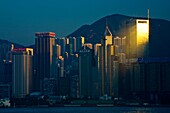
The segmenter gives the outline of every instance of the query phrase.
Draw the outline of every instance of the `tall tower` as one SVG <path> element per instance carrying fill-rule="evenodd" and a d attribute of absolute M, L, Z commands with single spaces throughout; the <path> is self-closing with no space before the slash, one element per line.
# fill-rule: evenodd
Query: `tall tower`
<path fill-rule="evenodd" d="M 61 47 L 61 56 L 64 57 L 66 49 L 65 45 L 66 46 L 67 43 L 68 45 L 69 41 L 68 39 L 63 37 L 64 38 L 56 38 L 56 44 L 60 45 Z"/>
<path fill-rule="evenodd" d="M 54 76 L 52 73 L 53 73 L 53 68 L 55 68 L 55 64 L 52 62 L 55 62 L 51 60 L 53 60 L 54 51 L 53 50 L 53 46 L 55 46 L 55 33 L 51 32 L 39 32 L 41 33 L 37 33 L 34 35 L 38 38 L 35 39 L 36 47 L 36 52 L 35 50 L 36 58 L 36 83 L 37 87 L 36 85 L 36 90 L 41 91 L 43 91 L 43 82 L 45 78 L 50 78 Z"/>
<path fill-rule="evenodd" d="M 76 38 L 75 37 L 71 37 L 69 38 L 69 42 L 71 49 L 71 50 L 72 55 L 75 51 L 76 53 Z"/>
<path fill-rule="evenodd" d="M 149 55 L 149 20 L 147 19 L 134 19 L 136 20 L 131 20 L 128 25 L 127 42 L 126 49 L 126 53 L 128 57 L 128 58 L 132 59 L 130 58 L 148 57 Z"/>
<path fill-rule="evenodd" d="M 138 19 L 136 20 L 137 28 L 137 57 L 148 57 L 149 55 L 149 20 L 144 20 Z"/>
<path fill-rule="evenodd" d="M 76 37 L 76 51 L 78 52 L 80 48 L 84 45 L 85 41 L 85 38 L 82 36 L 78 37 Z"/>
<path fill-rule="evenodd" d="M 13 53 L 13 58 L 12 71 L 13 69 L 12 78 L 12 97 L 17 98 L 23 98 L 32 91 L 32 74 L 33 70 L 32 65 L 33 49 L 29 48 L 17 48 L 19 49 L 14 49 L 12 55 Z"/>
<path fill-rule="evenodd" d="M 99 62 L 98 66 L 99 71 L 98 71 L 100 76 L 101 84 L 100 83 L 101 91 L 101 96 L 102 96 L 106 95 L 111 96 L 112 92 L 111 90 L 112 84 L 112 77 L 113 71 L 112 73 L 112 68 L 113 62 L 112 64 L 114 52 L 114 48 L 112 38 L 113 40 L 112 34 L 109 29 L 107 25 L 106 26 L 106 27 L 104 35 L 101 40 L 102 46 L 100 46 L 100 48 L 98 56 L 98 64 Z"/>
<path fill-rule="evenodd" d="M 82 99 L 82 97 L 86 98 L 88 97 L 92 97 L 92 89 L 93 91 L 92 86 L 92 75 L 93 77 L 92 70 L 93 72 L 92 67 L 92 49 L 88 48 L 90 47 L 85 46 L 83 47 L 79 50 L 79 95 Z"/>

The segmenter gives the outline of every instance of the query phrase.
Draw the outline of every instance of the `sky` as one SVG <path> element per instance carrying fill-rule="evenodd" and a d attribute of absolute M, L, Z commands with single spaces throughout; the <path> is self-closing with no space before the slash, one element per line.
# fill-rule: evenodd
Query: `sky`
<path fill-rule="evenodd" d="M 7 40 L 24 45 L 29 45 L 34 44 L 35 40 L 35 32 L 46 32 L 50 31 L 56 33 L 56 37 L 64 37 L 70 34 L 83 25 L 87 24 L 91 24 L 99 19 L 109 15 L 116 14 L 121 14 L 131 16 L 146 17 L 148 7 L 150 10 L 150 14 L 151 18 L 158 18 L 163 19 L 170 20 L 170 0 L 0 0 L 0 39 L 3 39 Z"/>

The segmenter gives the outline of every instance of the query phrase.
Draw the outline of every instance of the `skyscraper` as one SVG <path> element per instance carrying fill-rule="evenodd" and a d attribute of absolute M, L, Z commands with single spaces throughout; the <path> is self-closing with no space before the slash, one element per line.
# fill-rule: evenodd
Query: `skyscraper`
<path fill-rule="evenodd" d="M 56 44 L 60 45 L 61 49 L 61 56 L 64 57 L 66 49 L 66 45 L 70 43 L 69 42 L 68 38 L 63 38 L 65 37 L 61 38 L 56 38 Z"/>
<path fill-rule="evenodd" d="M 12 82 L 12 97 L 15 98 L 23 98 L 32 91 L 32 71 L 33 73 L 32 67 L 32 63 L 33 49 L 29 48 L 22 48 L 20 49 L 14 49 L 13 54 L 13 62 L 12 69 L 13 67 Z"/>
<path fill-rule="evenodd" d="M 114 38 L 114 44 L 116 53 L 114 53 L 118 56 L 119 53 L 121 53 L 121 38 L 117 36 L 117 37 Z"/>
<path fill-rule="evenodd" d="M 114 46 L 115 46 L 119 47 L 117 48 L 118 50 L 117 49 L 118 53 L 126 53 L 126 36 L 122 37 L 118 37 L 118 36 L 114 38 Z"/>
<path fill-rule="evenodd" d="M 79 95 L 81 98 L 85 98 L 93 96 L 92 95 L 92 50 L 89 48 L 85 46 L 83 47 L 79 50 Z"/>
<path fill-rule="evenodd" d="M 101 44 L 95 44 L 94 49 L 95 56 L 97 56 L 99 52 L 99 46 L 100 48 Z"/>
<path fill-rule="evenodd" d="M 118 37 L 114 38 L 115 54 L 115 55 L 119 57 L 119 62 L 122 63 L 126 63 L 126 53 L 125 55 L 126 51 L 126 37 L 120 37 L 116 36 Z"/>
<path fill-rule="evenodd" d="M 149 20 L 147 19 L 134 19 L 136 20 L 131 20 L 127 25 L 127 29 L 128 29 L 127 33 L 126 48 L 126 53 L 128 58 L 132 58 L 147 57 L 149 56 Z"/>
<path fill-rule="evenodd" d="M 90 43 L 85 43 L 84 46 L 89 47 L 87 48 L 93 49 L 93 45 Z"/>
<path fill-rule="evenodd" d="M 56 45 L 55 47 L 54 45 L 54 51 L 56 54 L 56 58 L 60 58 L 58 57 L 61 56 L 61 46 L 57 44 Z"/>
<path fill-rule="evenodd" d="M 72 55 L 75 51 L 76 53 L 76 38 L 74 37 L 70 37 L 69 40 L 69 44 L 71 48 L 72 53 L 71 51 Z"/>
<path fill-rule="evenodd" d="M 137 26 L 136 24 L 137 28 L 137 57 L 148 57 L 149 55 L 149 20 L 145 20 L 137 19 L 136 22 Z"/>
<path fill-rule="evenodd" d="M 78 50 L 83 46 L 85 42 L 85 38 L 81 36 L 80 37 L 76 37 L 76 51 L 80 51 Z"/>
<path fill-rule="evenodd" d="M 55 69 L 55 64 L 53 60 L 54 50 L 53 51 L 53 46 L 55 46 L 55 33 L 51 32 L 46 32 L 48 33 L 43 32 L 41 33 L 37 33 L 34 35 L 38 38 L 35 39 L 36 47 L 36 52 L 35 50 L 36 58 L 36 90 L 41 91 L 43 91 L 43 82 L 45 78 L 50 78 L 54 77 L 53 72 L 54 72 L 53 69 Z"/>
<path fill-rule="evenodd" d="M 59 44 L 61 47 L 61 56 L 64 57 L 65 56 L 66 46 L 65 48 L 66 42 L 65 38 L 60 38 L 59 40 Z"/>
<path fill-rule="evenodd" d="M 99 46 L 98 57 L 98 71 L 100 76 L 100 80 L 101 84 L 100 82 L 101 92 L 101 96 L 108 95 L 106 96 L 111 96 L 112 94 L 112 84 L 113 68 L 112 69 L 113 65 L 114 54 L 115 54 L 112 38 L 113 40 L 112 34 L 109 29 L 107 25 L 106 28 L 105 32 L 104 37 L 103 36 L 101 40 L 102 42 L 102 46 Z"/>

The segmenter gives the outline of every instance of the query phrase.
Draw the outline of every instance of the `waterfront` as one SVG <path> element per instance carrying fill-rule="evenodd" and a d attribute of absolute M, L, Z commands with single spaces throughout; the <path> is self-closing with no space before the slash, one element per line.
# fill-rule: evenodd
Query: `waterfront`
<path fill-rule="evenodd" d="M 2 108 L 0 109 L 0 113 L 169 113 L 170 111 L 170 107 L 48 107 L 46 108 Z"/>

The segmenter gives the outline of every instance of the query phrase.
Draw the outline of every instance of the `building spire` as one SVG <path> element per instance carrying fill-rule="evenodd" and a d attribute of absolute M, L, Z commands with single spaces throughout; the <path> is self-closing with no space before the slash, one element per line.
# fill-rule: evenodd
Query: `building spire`
<path fill-rule="evenodd" d="M 148 21 L 150 18 L 150 9 L 148 7 Z"/>
<path fill-rule="evenodd" d="M 108 22 L 106 17 L 106 27 L 108 27 Z"/>
<path fill-rule="evenodd" d="M 106 27 L 105 31 L 104 36 L 112 36 L 112 34 L 108 27 L 108 21 L 106 17 Z"/>

